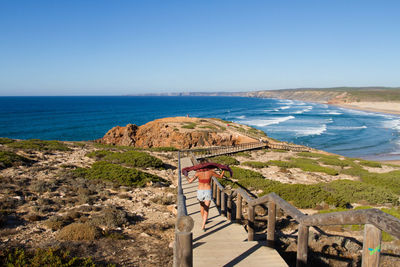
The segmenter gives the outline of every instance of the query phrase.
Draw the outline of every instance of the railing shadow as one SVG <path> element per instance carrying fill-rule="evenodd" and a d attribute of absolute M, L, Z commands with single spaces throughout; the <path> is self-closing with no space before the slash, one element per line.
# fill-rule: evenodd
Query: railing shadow
<path fill-rule="evenodd" d="M 263 244 L 261 243 L 257 243 L 252 247 L 250 248 L 246 251 L 239 255 L 235 258 L 229 262 L 223 265 L 224 267 L 228 267 L 235 266 L 248 257 L 256 251 L 262 247 L 263 247 Z"/>

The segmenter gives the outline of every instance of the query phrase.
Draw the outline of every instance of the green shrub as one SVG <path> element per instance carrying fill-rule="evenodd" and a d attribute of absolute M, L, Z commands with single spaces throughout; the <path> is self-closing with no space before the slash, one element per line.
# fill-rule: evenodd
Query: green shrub
<path fill-rule="evenodd" d="M 331 168 L 325 167 L 320 166 L 315 160 L 303 158 L 293 158 L 292 157 L 291 162 L 294 166 L 303 170 L 303 171 L 316 172 L 322 172 L 331 175 L 338 175 L 338 171 L 335 171 L 337 170 Z"/>
<path fill-rule="evenodd" d="M 291 162 L 285 161 L 275 160 L 271 160 L 267 162 L 268 165 L 272 165 L 277 166 L 283 168 L 294 168 L 294 166 Z"/>
<path fill-rule="evenodd" d="M 325 165 L 338 166 L 343 167 L 350 166 L 354 162 L 346 160 L 342 160 L 338 158 L 321 158 L 317 161 Z"/>
<path fill-rule="evenodd" d="M 169 183 L 160 177 L 131 168 L 127 168 L 119 165 L 103 161 L 99 161 L 94 163 L 91 168 L 86 169 L 84 168 L 78 168 L 72 171 L 75 175 L 79 177 L 83 177 L 87 179 L 92 179 L 109 180 L 117 183 L 122 185 L 131 186 L 141 187 L 145 186 L 149 182 L 156 182 Z"/>
<path fill-rule="evenodd" d="M 88 157 L 96 158 L 97 160 L 101 160 L 113 163 L 124 164 L 134 167 L 140 167 L 145 168 L 147 167 L 160 168 L 164 166 L 164 163 L 159 159 L 144 152 L 134 151 L 118 152 L 114 152 L 103 150 L 98 150 L 100 151 L 95 151 L 87 154 Z"/>
<path fill-rule="evenodd" d="M 55 248 L 43 249 L 37 249 L 34 251 L 28 251 L 21 248 L 15 248 L 17 249 L 7 250 L 0 253 L 0 266 L 14 266 L 18 267 L 27 266 L 37 267 L 48 266 L 73 267 L 95 267 L 96 265 L 91 258 L 82 258 L 74 257 L 70 256 L 69 252 L 64 250 Z"/>
<path fill-rule="evenodd" d="M 378 162 L 364 160 L 360 160 L 359 163 L 360 165 L 376 168 L 381 168 L 382 166 L 382 164 Z"/>
<path fill-rule="evenodd" d="M 195 128 L 197 124 L 192 122 L 188 123 L 186 123 L 186 124 L 182 126 L 182 128 L 189 129 L 195 129 Z"/>
<path fill-rule="evenodd" d="M 0 144 L 9 144 L 15 142 L 15 140 L 8 138 L 6 138 L 0 137 Z"/>
<path fill-rule="evenodd" d="M 228 156 L 218 156 L 210 158 L 210 161 L 213 162 L 226 165 L 239 165 L 240 163 L 239 161 L 232 157 Z"/>
<path fill-rule="evenodd" d="M 59 141 L 51 140 L 53 141 L 48 141 L 36 139 L 32 139 L 28 140 L 18 141 L 6 144 L 8 146 L 12 148 L 19 149 L 27 150 L 48 151 L 70 151 L 71 149 L 69 148 L 63 143 Z"/>
<path fill-rule="evenodd" d="M 248 158 L 252 157 L 251 156 L 249 153 L 245 152 L 238 152 L 234 155 L 236 156 L 240 156 Z"/>
<path fill-rule="evenodd" d="M 250 161 L 245 161 L 247 162 L 243 162 L 242 165 L 248 166 L 254 168 L 263 168 L 268 167 L 268 164 L 264 162 Z"/>
<path fill-rule="evenodd" d="M 0 170 L 14 166 L 18 166 L 23 164 L 27 164 L 31 162 L 30 160 L 24 157 L 18 155 L 12 152 L 4 151 L 0 151 Z"/>
<path fill-rule="evenodd" d="M 204 126 L 199 126 L 199 128 L 205 129 L 209 129 L 217 131 L 217 128 L 215 126 L 209 125 L 202 125 Z"/>

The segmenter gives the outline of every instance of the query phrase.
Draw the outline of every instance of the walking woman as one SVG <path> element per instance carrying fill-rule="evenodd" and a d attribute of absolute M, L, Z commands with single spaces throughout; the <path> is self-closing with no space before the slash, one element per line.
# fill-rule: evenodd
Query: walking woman
<path fill-rule="evenodd" d="M 220 178 L 224 177 L 224 170 L 221 174 L 217 174 L 214 170 L 207 168 L 202 169 L 197 169 L 195 175 L 191 178 L 189 180 L 187 175 L 186 177 L 191 184 L 196 178 L 199 181 L 197 193 L 197 197 L 200 203 L 200 210 L 202 218 L 202 230 L 205 231 L 205 227 L 208 216 L 209 207 L 211 202 L 212 197 L 211 182 L 212 177 Z"/>

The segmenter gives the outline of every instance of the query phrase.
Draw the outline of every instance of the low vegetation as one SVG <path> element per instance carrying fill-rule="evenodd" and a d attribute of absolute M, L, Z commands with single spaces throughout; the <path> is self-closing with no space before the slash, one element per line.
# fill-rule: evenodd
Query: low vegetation
<path fill-rule="evenodd" d="M 161 160 L 144 152 L 137 151 L 115 152 L 104 150 L 95 151 L 86 155 L 89 157 L 94 158 L 98 160 L 106 161 L 112 163 L 121 164 L 125 164 L 129 166 L 145 168 L 149 167 L 156 168 L 161 168 L 165 165 Z"/>
<path fill-rule="evenodd" d="M 218 156 L 210 158 L 210 161 L 213 162 L 226 165 L 238 165 L 241 163 L 233 157 L 229 156 L 222 155 L 224 156 Z"/>
<path fill-rule="evenodd" d="M 4 151 L 0 151 L 0 170 L 3 169 L 8 168 L 12 166 L 19 166 L 23 164 L 27 164 L 31 162 L 30 160 L 24 157 L 18 155 L 12 152 Z"/>
<path fill-rule="evenodd" d="M 184 123 L 186 124 L 182 125 L 182 128 L 189 129 L 195 129 L 197 125 L 196 123 L 192 122 L 188 123 Z"/>
<path fill-rule="evenodd" d="M 0 266 L 30 266 L 34 267 L 49 266 L 72 267 L 92 267 L 97 266 L 91 258 L 86 258 L 72 257 L 69 252 L 64 250 L 55 248 L 43 249 L 37 249 L 33 251 L 29 251 L 21 248 L 15 248 L 15 249 L 3 251 L 0 251 Z M 106 265 L 109 266 L 115 266 L 113 265 Z"/>
<path fill-rule="evenodd" d="M 35 139 L 32 139 L 28 140 L 16 141 L 5 143 L 8 147 L 16 149 L 28 150 L 43 151 L 69 151 L 71 150 L 68 146 L 63 143 L 59 141 L 50 141 Z"/>
<path fill-rule="evenodd" d="M 164 184 L 168 183 L 165 179 L 136 169 L 123 167 L 117 164 L 112 163 L 104 161 L 98 161 L 93 164 L 91 168 L 78 168 L 72 171 L 76 177 L 82 177 L 88 179 L 94 179 L 107 180 L 123 185 L 129 186 L 142 187 L 151 182 L 158 182 Z"/>
<path fill-rule="evenodd" d="M 234 188 L 239 185 L 249 189 L 256 189 L 264 191 L 260 196 L 273 192 L 277 193 L 284 199 L 291 202 L 296 206 L 300 208 L 313 208 L 322 203 L 325 203 L 339 207 L 345 207 L 352 203 L 363 201 L 373 204 L 382 204 L 387 203 L 398 204 L 398 196 L 389 190 L 370 184 L 357 181 L 345 180 L 339 180 L 328 183 L 321 183 L 309 185 L 301 184 L 287 184 L 276 181 L 272 181 L 264 178 L 260 173 L 250 170 L 237 167 L 232 167 L 234 178 L 238 180 L 237 184 L 222 179 L 220 183 L 231 184 Z"/>

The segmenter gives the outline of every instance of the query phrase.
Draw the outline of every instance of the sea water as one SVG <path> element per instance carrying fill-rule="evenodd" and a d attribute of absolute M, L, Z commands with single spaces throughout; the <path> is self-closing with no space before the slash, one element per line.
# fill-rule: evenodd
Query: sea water
<path fill-rule="evenodd" d="M 370 159 L 400 159 L 400 116 L 371 112 L 351 110 L 328 105 L 289 100 L 233 97 L 198 97 L 178 96 L 174 97 L 160 96 L 156 97 L 138 96 L 111 96 L 97 97 L 0 97 L 0 137 L 23 139 L 64 140 L 69 141 L 92 140 L 100 138 L 110 129 L 115 126 L 124 126 L 129 123 L 141 125 L 158 118 L 179 116 L 204 117 L 213 117 L 249 125 L 266 132 L 268 136 L 281 140 L 303 145 L 351 157 L 358 157 Z"/>

